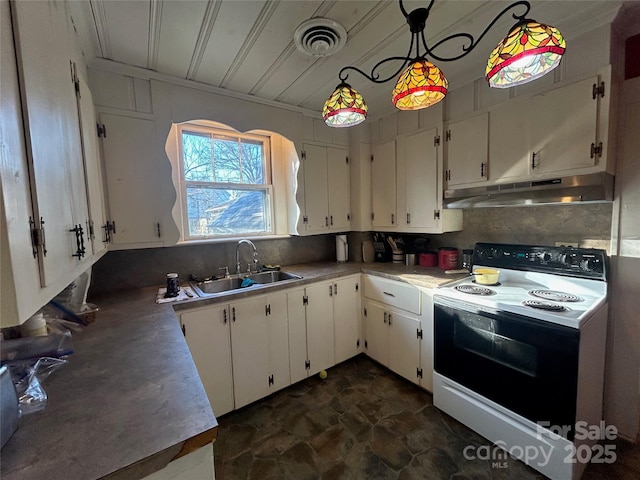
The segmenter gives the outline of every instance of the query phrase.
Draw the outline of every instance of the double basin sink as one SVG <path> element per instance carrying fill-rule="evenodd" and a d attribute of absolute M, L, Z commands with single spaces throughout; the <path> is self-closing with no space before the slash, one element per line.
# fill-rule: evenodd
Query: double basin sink
<path fill-rule="evenodd" d="M 205 297 L 227 292 L 244 289 L 257 284 L 258 285 L 272 284 L 288 280 L 301 279 L 301 276 L 291 273 L 279 271 L 266 271 L 247 275 L 240 277 L 223 278 L 221 279 L 197 282 L 190 283 L 199 297 Z"/>

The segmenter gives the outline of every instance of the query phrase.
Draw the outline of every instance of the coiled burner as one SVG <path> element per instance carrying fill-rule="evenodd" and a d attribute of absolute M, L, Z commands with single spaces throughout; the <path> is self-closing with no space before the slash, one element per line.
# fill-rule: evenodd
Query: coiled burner
<path fill-rule="evenodd" d="M 539 289 L 529 291 L 529 295 L 551 301 L 562 302 L 579 302 L 583 301 L 583 299 L 575 295 L 563 292 L 549 290 Z"/>
<path fill-rule="evenodd" d="M 565 306 L 556 304 L 550 302 L 537 300 L 526 300 L 522 302 L 522 305 L 530 307 L 536 309 L 554 312 L 563 312 L 569 310 Z"/>
<path fill-rule="evenodd" d="M 453 288 L 459 291 L 467 294 L 478 295 L 484 295 L 482 296 L 492 295 L 496 293 L 495 291 L 488 288 L 474 285 L 463 284 L 465 285 L 460 285 Z"/>

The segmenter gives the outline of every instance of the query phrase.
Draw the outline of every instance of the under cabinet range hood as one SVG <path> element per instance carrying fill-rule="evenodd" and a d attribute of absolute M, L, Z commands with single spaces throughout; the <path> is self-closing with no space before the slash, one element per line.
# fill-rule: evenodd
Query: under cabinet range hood
<path fill-rule="evenodd" d="M 593 174 L 562 177 L 544 180 L 530 181 L 460 189 L 449 189 L 444 192 L 444 208 L 469 208 L 519 206 L 595 202 L 609 202 L 613 200 L 614 177 L 606 172 Z"/>

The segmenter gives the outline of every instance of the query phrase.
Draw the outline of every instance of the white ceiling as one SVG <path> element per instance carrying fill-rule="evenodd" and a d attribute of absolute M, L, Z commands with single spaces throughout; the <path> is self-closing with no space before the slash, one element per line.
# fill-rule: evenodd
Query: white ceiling
<path fill-rule="evenodd" d="M 396 1 L 346 0 L 71 0 L 71 12 L 88 60 L 100 58 L 214 86 L 228 90 L 319 112 L 325 100 L 339 82 L 338 73 L 343 66 L 354 65 L 367 72 L 380 60 L 389 56 L 403 56 L 409 48 L 410 32 Z M 468 0 L 436 0 L 426 25 L 425 36 L 430 44 L 452 33 L 467 32 L 477 37 L 496 15 L 511 2 Z M 533 1 L 529 17 L 558 27 L 568 40 L 601 23 L 622 2 L 610 1 Z M 293 37 L 296 27 L 305 20 L 318 16 L 333 19 L 347 28 L 348 39 L 344 48 L 332 56 L 321 58 L 306 55 L 296 49 Z M 487 56 L 514 23 L 509 12 L 499 20 L 474 51 L 464 58 L 453 62 L 437 62 L 449 80 L 451 89 L 483 76 Z M 353 72 L 347 81 L 363 94 L 373 117 L 392 110 L 390 98 L 393 81 L 379 86 Z M 406 11 L 428 5 L 428 1 L 405 0 Z M 442 45 L 439 55 L 452 54 L 459 45 Z"/>

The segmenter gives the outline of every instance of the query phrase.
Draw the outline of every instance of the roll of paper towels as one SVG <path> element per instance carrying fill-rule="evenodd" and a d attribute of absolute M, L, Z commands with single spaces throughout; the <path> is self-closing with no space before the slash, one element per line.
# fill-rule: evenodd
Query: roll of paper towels
<path fill-rule="evenodd" d="M 336 258 L 337 262 L 348 262 L 348 250 L 347 235 L 336 235 Z"/>

